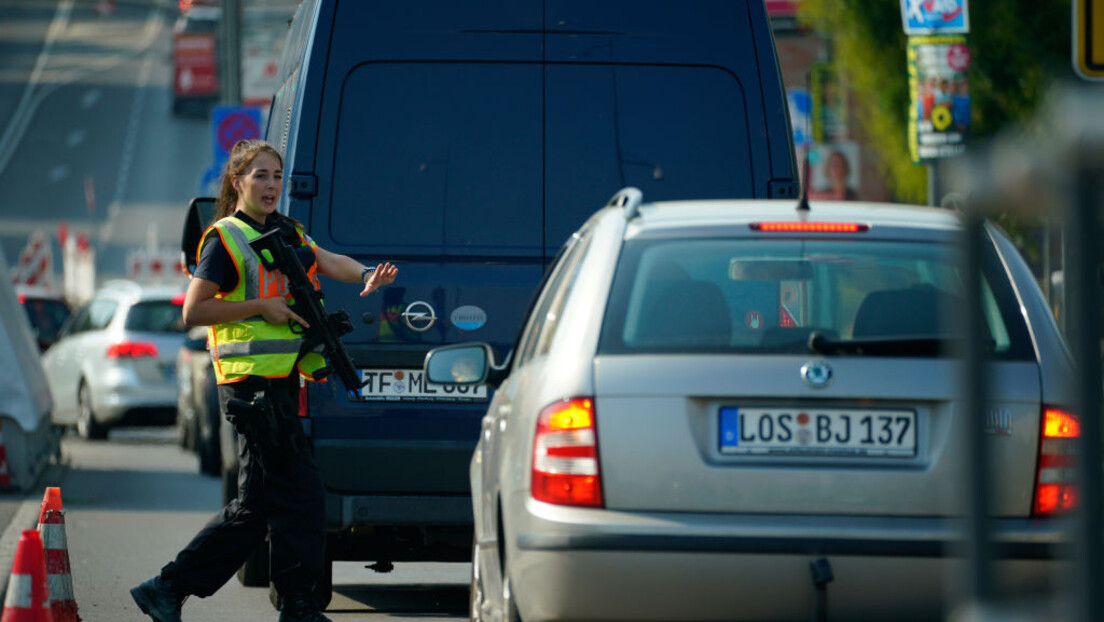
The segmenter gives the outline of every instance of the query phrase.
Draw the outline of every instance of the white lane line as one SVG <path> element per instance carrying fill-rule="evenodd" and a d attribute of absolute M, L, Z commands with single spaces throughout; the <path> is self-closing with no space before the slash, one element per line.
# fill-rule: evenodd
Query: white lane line
<path fill-rule="evenodd" d="M 32 120 L 37 108 L 45 98 L 58 88 L 69 84 L 89 75 L 113 69 L 129 58 L 135 58 L 145 53 L 156 40 L 163 24 L 162 9 L 158 4 L 153 6 L 142 29 L 141 42 L 135 51 L 114 56 L 108 63 L 71 72 L 45 84 L 35 92 L 37 84 L 46 65 L 55 40 L 66 28 L 73 5 L 75 0 L 62 0 L 54 19 L 50 26 L 44 46 L 20 102 L 11 121 L 0 138 L 0 175 L 4 171 Z"/>
<path fill-rule="evenodd" d="M 70 132 L 67 138 L 67 143 L 68 147 L 73 148 L 83 143 L 87 135 L 87 131 L 83 129 L 77 129 L 77 130 Z"/>
<path fill-rule="evenodd" d="M 100 99 L 102 95 L 102 91 L 96 87 L 85 92 L 81 97 L 80 103 L 82 108 L 87 109 L 95 105 Z"/>
<path fill-rule="evenodd" d="M 62 0 L 48 29 L 43 47 L 40 52 L 15 112 L 8 126 L 0 137 L 0 172 L 3 171 L 30 121 L 35 105 L 32 101 L 33 94 L 47 63 L 55 41 L 66 28 L 75 0 Z"/>
<path fill-rule="evenodd" d="M 141 123 L 141 115 L 148 83 L 153 69 L 153 56 L 147 56 L 140 69 L 123 145 L 113 199 L 108 207 L 108 217 L 101 227 L 100 234 L 100 239 L 106 241 L 111 239 L 114 222 L 120 214 L 122 201 L 127 185 Z"/>
<path fill-rule="evenodd" d="M 70 167 L 67 165 L 60 165 L 55 167 L 49 171 L 48 176 L 49 180 L 53 183 L 59 182 L 69 177 L 70 171 Z"/>

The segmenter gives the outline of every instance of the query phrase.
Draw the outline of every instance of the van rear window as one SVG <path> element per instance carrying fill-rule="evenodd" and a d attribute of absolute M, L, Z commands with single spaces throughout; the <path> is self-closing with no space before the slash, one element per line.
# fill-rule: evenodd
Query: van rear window
<path fill-rule="evenodd" d="M 541 256 L 551 254 L 622 186 L 640 187 L 650 200 L 741 197 L 755 195 L 744 89 L 732 73 L 716 67 L 631 65 L 584 63 L 381 63 L 362 64 L 350 73 L 344 85 L 333 176 L 331 235 L 338 244 L 365 245 L 391 255 Z"/>

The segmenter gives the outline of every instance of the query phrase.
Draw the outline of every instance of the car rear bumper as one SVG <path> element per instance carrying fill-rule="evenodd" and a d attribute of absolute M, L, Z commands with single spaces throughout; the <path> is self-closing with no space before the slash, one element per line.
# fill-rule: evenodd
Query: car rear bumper
<path fill-rule="evenodd" d="M 558 508 L 530 501 L 525 525 L 520 527 L 507 554 L 513 589 L 525 620 L 562 619 L 684 619 L 808 619 L 817 598 L 809 563 L 822 558 L 829 562 L 835 579 L 826 587 L 833 619 L 941 619 L 960 595 L 964 566 L 959 528 L 950 520 L 870 517 L 825 517 L 641 514 Z M 1063 535 L 1055 522 L 998 519 L 995 534 L 995 566 L 1002 588 L 1019 594 L 1051 592 L 1063 565 Z"/>
<path fill-rule="evenodd" d="M 109 425 L 137 423 L 129 413 L 146 412 L 157 414 L 148 423 L 172 423 L 178 403 L 177 385 L 166 383 L 151 384 L 147 383 L 121 383 L 113 385 L 93 388 L 93 410 L 100 424 Z M 162 411 L 170 412 L 166 416 Z"/>

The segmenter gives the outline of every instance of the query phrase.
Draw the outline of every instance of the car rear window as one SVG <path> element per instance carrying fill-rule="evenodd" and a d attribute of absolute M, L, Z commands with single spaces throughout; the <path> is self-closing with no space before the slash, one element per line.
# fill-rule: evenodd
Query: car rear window
<path fill-rule="evenodd" d="M 785 239 L 630 239 L 621 255 L 599 347 L 603 353 L 724 351 L 754 353 L 809 353 L 814 332 L 825 342 L 844 346 L 837 352 L 852 354 L 935 356 L 944 342 L 955 335 L 962 310 L 962 280 L 956 257 L 947 245 L 929 242 Z M 994 254 L 985 263 L 982 295 L 991 353 L 1000 358 L 1029 359 L 1033 350 L 1010 285 Z M 860 348 L 858 343 L 882 342 Z"/>
<path fill-rule="evenodd" d="M 184 333 L 187 328 L 183 322 L 181 304 L 170 301 L 148 301 L 138 303 L 131 307 L 126 318 L 125 328 L 132 331 L 166 333 Z"/>

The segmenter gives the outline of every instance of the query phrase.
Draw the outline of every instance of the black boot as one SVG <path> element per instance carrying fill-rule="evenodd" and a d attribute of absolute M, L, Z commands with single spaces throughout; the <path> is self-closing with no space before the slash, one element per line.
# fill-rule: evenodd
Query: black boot
<path fill-rule="evenodd" d="M 181 622 L 181 608 L 186 597 L 179 594 L 168 581 L 163 580 L 159 575 L 135 587 L 130 590 L 132 597 L 142 612 L 149 616 L 156 622 Z"/>
<path fill-rule="evenodd" d="M 332 622 L 329 618 L 321 614 L 312 597 L 308 594 L 293 593 L 284 597 L 278 622 Z"/>

